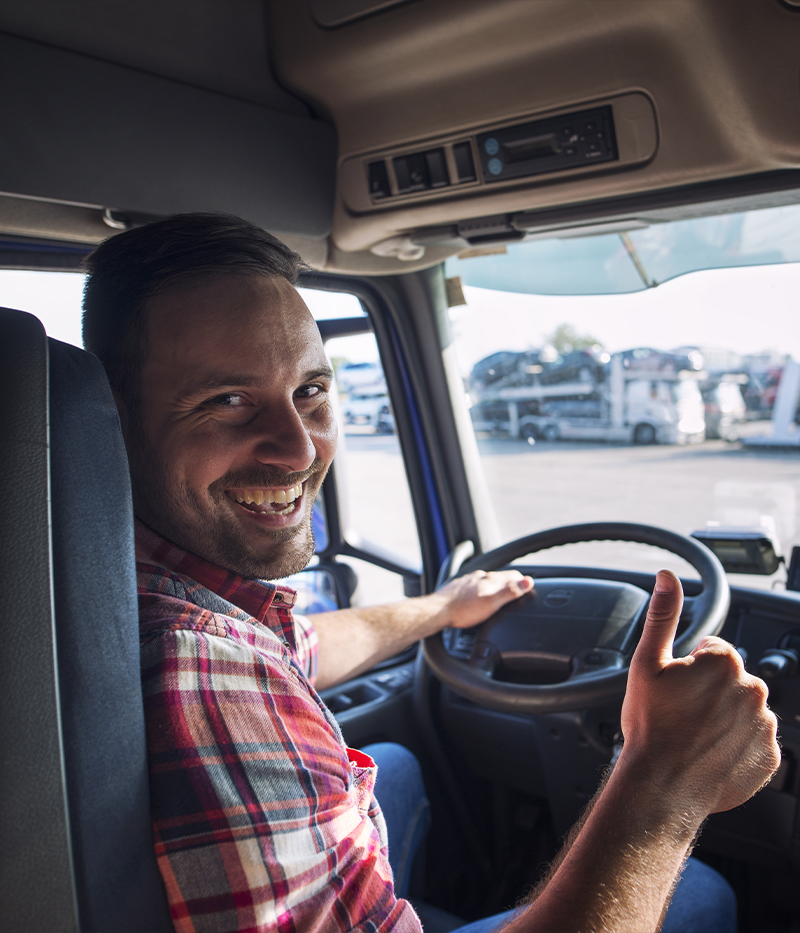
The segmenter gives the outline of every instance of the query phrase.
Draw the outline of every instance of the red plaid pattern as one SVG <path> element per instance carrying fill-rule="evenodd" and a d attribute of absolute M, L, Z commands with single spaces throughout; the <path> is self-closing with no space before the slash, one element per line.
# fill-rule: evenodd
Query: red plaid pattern
<path fill-rule="evenodd" d="M 190 555 L 137 522 L 136 535 L 142 674 L 148 740 L 155 849 L 176 928 L 180 933 L 238 931 L 302 933 L 421 931 L 421 925 L 409 903 L 394 897 L 383 816 L 372 793 L 376 769 L 366 755 L 347 752 L 338 724 L 313 689 L 318 641 L 309 620 L 291 615 L 295 592 L 267 582 L 246 580 Z"/>

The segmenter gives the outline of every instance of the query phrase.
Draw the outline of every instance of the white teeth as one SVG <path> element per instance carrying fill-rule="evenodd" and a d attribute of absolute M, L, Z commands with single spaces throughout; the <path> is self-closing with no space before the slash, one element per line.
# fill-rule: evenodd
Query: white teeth
<path fill-rule="evenodd" d="M 298 484 L 287 490 L 253 489 L 242 489 L 231 493 L 238 503 L 261 505 L 265 503 L 270 504 L 274 503 L 284 505 L 289 505 L 302 495 L 302 484 Z M 285 513 L 287 510 L 274 510 L 280 513 Z"/>

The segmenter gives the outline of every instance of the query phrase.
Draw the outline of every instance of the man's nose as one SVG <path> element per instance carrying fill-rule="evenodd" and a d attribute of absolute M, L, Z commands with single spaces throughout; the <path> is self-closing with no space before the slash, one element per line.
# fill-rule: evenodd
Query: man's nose
<path fill-rule="evenodd" d="M 288 472 L 300 472 L 309 468 L 317 457 L 316 449 L 308 426 L 292 404 L 275 409 L 262 411 L 253 426 L 255 430 L 255 458 L 258 462 L 277 466 Z"/>

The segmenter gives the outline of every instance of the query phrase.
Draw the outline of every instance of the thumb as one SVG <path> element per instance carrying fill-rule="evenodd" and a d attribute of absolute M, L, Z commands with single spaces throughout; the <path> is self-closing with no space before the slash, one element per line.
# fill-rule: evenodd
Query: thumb
<path fill-rule="evenodd" d="M 663 570 L 658 573 L 654 590 L 649 606 L 643 632 L 631 664 L 654 673 L 660 672 L 673 658 L 672 648 L 683 602 L 683 595 L 680 581 L 671 571 Z"/>

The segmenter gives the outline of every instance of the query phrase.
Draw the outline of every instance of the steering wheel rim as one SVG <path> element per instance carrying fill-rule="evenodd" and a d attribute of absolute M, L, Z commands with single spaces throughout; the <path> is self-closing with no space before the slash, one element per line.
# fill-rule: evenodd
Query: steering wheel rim
<path fill-rule="evenodd" d="M 465 561 L 452 576 L 461 576 L 476 570 L 490 571 L 503 568 L 516 558 L 552 547 L 572 543 L 610 540 L 636 542 L 657 546 L 683 558 L 700 574 L 703 590 L 699 595 L 685 601 L 688 624 L 673 645 L 675 656 L 685 655 L 705 636 L 718 634 L 724 623 L 730 603 L 730 590 L 722 565 L 713 553 L 699 542 L 659 527 L 633 523 L 596 522 L 562 526 L 525 536 Z M 452 656 L 445 646 L 442 632 L 424 639 L 423 652 L 427 663 L 436 677 L 460 695 L 483 706 L 503 712 L 534 714 L 571 711 L 598 706 L 621 697 L 627 684 L 628 667 L 577 677 L 553 684 L 521 684 L 495 680 L 478 668 Z"/>

